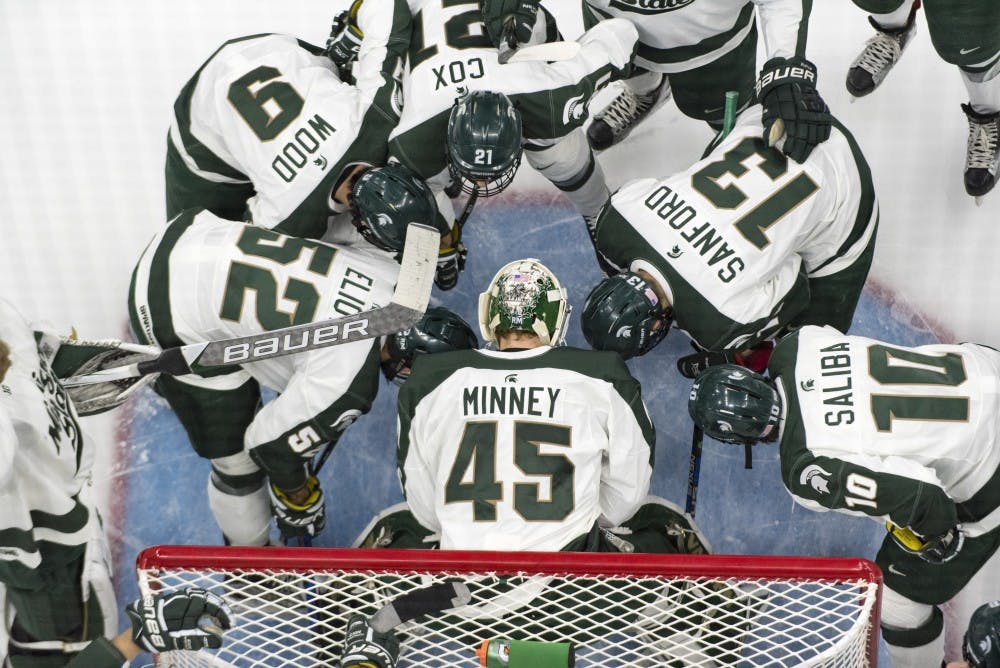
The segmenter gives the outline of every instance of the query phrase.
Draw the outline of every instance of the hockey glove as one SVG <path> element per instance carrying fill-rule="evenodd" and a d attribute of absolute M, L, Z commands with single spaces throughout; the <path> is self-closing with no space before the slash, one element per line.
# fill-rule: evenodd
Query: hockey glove
<path fill-rule="evenodd" d="M 318 479 L 314 476 L 309 476 L 305 484 L 306 498 L 300 502 L 294 502 L 289 498 L 289 494 L 279 489 L 273 484 L 268 484 L 272 511 L 282 537 L 286 539 L 307 536 L 314 537 L 322 531 L 325 525 L 325 506 L 322 492 Z"/>
<path fill-rule="evenodd" d="M 221 597 L 204 589 L 188 587 L 183 590 L 165 594 L 150 595 L 132 602 L 125 610 L 132 624 L 132 641 L 150 654 L 174 650 L 199 650 L 205 648 L 217 649 L 222 646 L 223 632 L 231 628 L 232 611 Z"/>
<path fill-rule="evenodd" d="M 893 539 L 899 547 L 908 552 L 931 564 L 943 564 L 954 558 L 960 551 L 964 543 L 964 535 L 958 527 L 953 527 L 941 534 L 929 537 L 923 537 L 906 528 L 887 522 L 886 527 Z"/>
<path fill-rule="evenodd" d="M 677 362 L 677 368 L 684 377 L 694 379 L 709 367 L 724 364 L 737 364 L 757 373 L 763 373 L 767 366 L 775 344 L 771 341 L 764 341 L 749 349 L 741 351 L 730 349 L 719 351 L 700 350 L 695 353 L 679 358 Z"/>
<path fill-rule="evenodd" d="M 365 616 L 358 614 L 354 614 L 349 618 L 347 628 L 344 653 L 341 662 L 342 668 L 394 668 L 396 660 L 399 654 L 399 642 L 392 630 L 385 633 L 378 633 L 371 626 Z"/>
<path fill-rule="evenodd" d="M 325 53 L 337 67 L 342 74 L 357 57 L 363 38 L 363 31 L 357 26 L 357 13 L 361 4 L 361 0 L 355 0 L 350 9 L 341 12 L 335 17 L 331 31 L 326 43 Z"/>
<path fill-rule="evenodd" d="M 483 20 L 488 35 L 493 45 L 501 49 L 515 50 L 519 45 L 527 44 L 530 40 L 539 9 L 539 0 L 482 0 L 481 4 Z"/>
<path fill-rule="evenodd" d="M 466 263 L 467 250 L 460 240 L 453 247 L 440 249 L 434 281 L 435 285 L 442 290 L 451 290 L 457 285 L 459 274 L 464 268 Z"/>
<path fill-rule="evenodd" d="M 757 98 L 763 106 L 763 138 L 771 145 L 777 144 L 783 125 L 785 138 L 782 150 L 792 160 L 802 164 L 816 146 L 830 137 L 832 118 L 829 108 L 816 89 L 817 74 L 816 67 L 810 62 L 801 58 L 779 58 L 770 59 L 763 67 L 756 85 Z"/>

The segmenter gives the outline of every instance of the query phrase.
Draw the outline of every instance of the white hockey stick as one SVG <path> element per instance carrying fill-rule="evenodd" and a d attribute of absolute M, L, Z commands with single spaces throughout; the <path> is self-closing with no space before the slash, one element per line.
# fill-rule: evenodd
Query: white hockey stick
<path fill-rule="evenodd" d="M 582 47 L 578 41 L 556 41 L 522 47 L 515 50 L 501 63 L 510 63 L 544 61 L 545 62 L 569 60 L 577 56 Z"/>
<path fill-rule="evenodd" d="M 401 266 L 392 300 L 388 305 L 353 315 L 267 331 L 253 335 L 217 341 L 196 343 L 164 350 L 156 358 L 63 379 L 62 384 L 67 387 L 86 385 L 162 373 L 176 376 L 230 365 L 243 364 L 394 333 L 414 325 L 425 312 L 429 302 L 440 242 L 440 233 L 435 228 L 421 224 L 411 223 L 408 228 Z"/>

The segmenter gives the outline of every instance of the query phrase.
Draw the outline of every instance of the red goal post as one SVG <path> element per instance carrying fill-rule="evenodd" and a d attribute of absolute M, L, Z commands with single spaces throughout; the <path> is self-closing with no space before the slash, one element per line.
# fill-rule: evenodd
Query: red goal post
<path fill-rule="evenodd" d="M 882 576 L 876 565 L 864 559 L 723 555 L 704 556 L 606 553 L 520 553 L 320 548 L 158 546 L 143 550 L 136 562 L 141 593 L 197 586 L 222 594 L 234 609 L 234 628 L 226 634 L 224 647 L 216 652 L 159 654 L 157 665 L 182 667 L 333 666 L 340 655 L 346 621 L 353 612 L 372 616 L 380 607 L 417 588 L 453 579 L 467 583 L 473 596 L 470 604 L 404 623 L 395 630 L 402 644 L 398 667 L 478 666 L 474 650 L 483 640 L 500 637 L 553 642 L 574 642 L 576 666 L 694 666 L 705 668 L 728 666 L 876 666 Z"/>

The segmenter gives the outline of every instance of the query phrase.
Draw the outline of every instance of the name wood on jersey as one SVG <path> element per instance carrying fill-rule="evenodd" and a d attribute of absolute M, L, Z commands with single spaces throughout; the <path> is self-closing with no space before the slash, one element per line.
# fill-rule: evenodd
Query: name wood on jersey
<path fill-rule="evenodd" d="M 701 216 L 699 212 L 668 186 L 660 185 L 644 201 L 645 206 L 673 229 L 678 231 L 680 237 L 712 267 L 724 261 L 724 263 L 715 274 L 722 283 L 729 283 L 745 269 L 745 262 L 723 238 L 718 229 L 709 222 L 688 225 Z M 670 257 L 680 257 L 680 252 L 675 254 L 671 252 Z"/>
<path fill-rule="evenodd" d="M 308 120 L 306 125 L 301 126 L 293 135 L 294 141 L 287 142 L 278 154 L 277 153 L 271 163 L 272 169 L 284 182 L 290 183 L 296 178 L 300 170 L 310 163 L 310 156 L 315 153 L 326 139 L 333 135 L 337 131 L 317 113 L 313 118 Z M 329 161 L 321 155 L 312 162 L 322 170 L 326 169 Z"/>
<path fill-rule="evenodd" d="M 464 387 L 463 394 L 463 416 L 494 415 L 524 415 L 553 418 L 555 413 L 557 399 L 562 389 L 537 386 L 518 387 L 514 386 L 487 386 Z"/>

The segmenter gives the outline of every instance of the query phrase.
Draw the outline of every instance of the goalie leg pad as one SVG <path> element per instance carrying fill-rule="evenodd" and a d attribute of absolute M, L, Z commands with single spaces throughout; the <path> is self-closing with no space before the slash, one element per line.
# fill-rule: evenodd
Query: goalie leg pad
<path fill-rule="evenodd" d="M 661 553 L 710 554 L 712 550 L 710 544 L 692 518 L 684 513 L 679 506 L 659 497 L 649 496 L 632 517 L 611 532 L 618 534 L 634 546 L 636 552 Z"/>
<path fill-rule="evenodd" d="M 439 536 L 433 533 L 420 524 L 403 501 L 385 509 L 372 519 L 350 547 L 376 548 L 417 548 L 430 549 L 438 547 Z"/>

